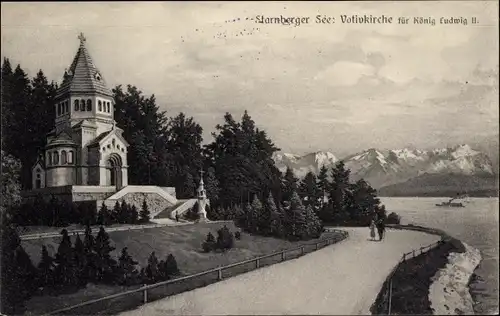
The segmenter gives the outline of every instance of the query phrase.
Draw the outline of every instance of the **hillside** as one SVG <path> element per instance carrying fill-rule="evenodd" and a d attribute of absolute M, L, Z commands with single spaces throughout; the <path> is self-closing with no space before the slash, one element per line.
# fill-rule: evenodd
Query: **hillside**
<path fill-rule="evenodd" d="M 424 174 L 404 182 L 383 187 L 378 190 L 379 196 L 455 196 L 459 193 L 466 193 L 470 196 L 482 197 L 493 196 L 498 196 L 498 178 L 495 176 L 477 176 L 458 174 Z"/>

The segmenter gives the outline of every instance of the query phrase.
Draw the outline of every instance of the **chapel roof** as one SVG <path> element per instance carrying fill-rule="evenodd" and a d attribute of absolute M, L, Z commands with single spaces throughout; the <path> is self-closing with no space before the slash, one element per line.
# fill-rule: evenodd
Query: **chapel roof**
<path fill-rule="evenodd" d="M 61 85 L 57 92 L 57 96 L 59 97 L 69 93 L 94 93 L 103 94 L 108 96 L 112 96 L 111 90 L 107 86 L 105 81 L 102 75 L 94 64 L 85 44 L 86 40 L 82 33 L 79 37 L 80 41 L 80 45 L 78 50 L 68 71 L 65 71 L 62 84 Z"/>

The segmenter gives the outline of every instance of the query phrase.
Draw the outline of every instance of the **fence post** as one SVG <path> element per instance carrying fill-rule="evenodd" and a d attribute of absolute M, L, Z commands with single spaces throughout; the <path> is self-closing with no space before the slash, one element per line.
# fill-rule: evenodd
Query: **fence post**
<path fill-rule="evenodd" d="M 316 243 L 315 247 L 316 249 L 314 250 L 318 250 L 319 248 L 319 243 Z"/>
<path fill-rule="evenodd" d="M 415 250 L 411 251 L 413 252 L 413 257 L 415 257 Z"/>
<path fill-rule="evenodd" d="M 406 253 L 404 253 L 403 256 L 403 262 L 407 261 L 406 260 Z"/>
<path fill-rule="evenodd" d="M 301 255 L 304 255 L 304 246 L 301 246 Z"/>
<path fill-rule="evenodd" d="M 282 254 L 282 261 L 285 261 L 285 251 L 282 251 L 281 256 Z"/>
<path fill-rule="evenodd" d="M 148 297 L 147 296 L 147 288 L 144 289 L 143 298 L 143 303 L 146 304 L 147 302 Z M 145 284 L 144 286 L 146 286 Z"/>
<path fill-rule="evenodd" d="M 388 315 L 392 314 L 391 313 L 392 297 L 392 275 L 391 277 L 389 287 L 389 294 L 388 311 Z"/>
<path fill-rule="evenodd" d="M 256 259 L 256 268 L 258 269 L 260 266 L 260 260 L 258 259 Z"/>
<path fill-rule="evenodd" d="M 222 280 L 222 269 L 219 269 L 218 272 L 218 279 L 219 281 Z"/>

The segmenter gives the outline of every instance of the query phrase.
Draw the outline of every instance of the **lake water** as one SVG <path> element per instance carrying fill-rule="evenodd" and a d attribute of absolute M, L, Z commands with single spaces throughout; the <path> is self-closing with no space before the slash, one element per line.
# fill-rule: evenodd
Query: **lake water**
<path fill-rule="evenodd" d="M 448 200 L 448 198 L 381 198 L 382 203 L 386 206 L 388 213 L 396 211 L 402 218 L 402 224 L 412 224 L 442 229 L 454 237 L 480 250 L 482 257 L 482 261 L 475 272 L 475 276 L 470 286 L 470 292 L 476 304 L 474 308 L 477 314 L 485 314 L 498 313 L 499 299 L 499 204 L 498 198 L 471 198 L 470 202 L 463 208 L 436 207 L 435 204 Z"/>

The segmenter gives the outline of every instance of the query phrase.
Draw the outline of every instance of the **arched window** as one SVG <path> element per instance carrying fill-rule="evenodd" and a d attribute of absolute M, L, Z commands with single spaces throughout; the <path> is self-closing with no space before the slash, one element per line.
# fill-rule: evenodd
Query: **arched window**
<path fill-rule="evenodd" d="M 61 164 L 67 164 L 67 154 L 65 150 L 64 149 L 61 153 Z"/>
<path fill-rule="evenodd" d="M 113 137 L 112 142 L 113 147 L 115 147 L 116 142 L 114 138 Z"/>
<path fill-rule="evenodd" d="M 65 105 L 65 113 L 69 112 L 69 101 L 65 101 L 64 103 Z"/>
<path fill-rule="evenodd" d="M 107 102 L 107 112 L 110 113 L 111 113 L 110 108 L 110 102 Z"/>
<path fill-rule="evenodd" d="M 52 165 L 52 154 L 53 153 L 49 152 L 47 154 L 47 165 Z"/>
<path fill-rule="evenodd" d="M 79 100 L 74 100 L 74 111 L 79 111 Z"/>
<path fill-rule="evenodd" d="M 85 111 L 85 101 L 86 100 L 82 99 L 80 101 L 80 111 Z"/>
<path fill-rule="evenodd" d="M 60 116 L 61 114 L 61 103 L 58 103 L 57 108 L 57 115 Z"/>
<path fill-rule="evenodd" d="M 53 162 L 55 165 L 59 164 L 59 154 L 56 150 L 53 154 Z"/>
<path fill-rule="evenodd" d="M 69 151 L 68 154 L 68 164 L 73 164 L 74 162 L 74 151 Z"/>
<path fill-rule="evenodd" d="M 92 102 L 89 98 L 87 101 L 87 111 L 92 111 Z"/>
<path fill-rule="evenodd" d="M 98 102 L 98 111 L 100 111 L 101 113 L 102 109 L 102 102 L 100 99 Z"/>
<path fill-rule="evenodd" d="M 42 172 L 38 169 L 35 171 L 37 172 L 36 176 L 35 187 L 37 189 L 41 187 L 41 177 L 40 172 Z"/>

